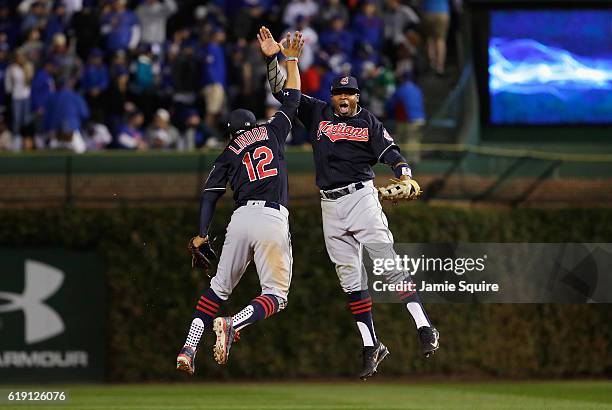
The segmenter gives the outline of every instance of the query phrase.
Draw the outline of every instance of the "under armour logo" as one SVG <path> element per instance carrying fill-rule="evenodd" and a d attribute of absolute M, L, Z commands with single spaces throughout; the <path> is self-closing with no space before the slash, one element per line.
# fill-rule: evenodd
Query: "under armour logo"
<path fill-rule="evenodd" d="M 343 85 L 347 85 L 349 81 L 349 77 L 344 77 L 340 80 L 340 84 Z"/>
<path fill-rule="evenodd" d="M 289 92 L 287 91 L 286 91 L 282 93 L 286 96 L 289 96 Z"/>
<path fill-rule="evenodd" d="M 51 338 L 63 332 L 65 328 L 64 323 L 58 313 L 42 302 L 54 295 L 61 286 L 64 279 L 63 272 L 55 268 L 40 262 L 25 260 L 25 282 L 23 294 L 0 292 L 0 298 L 10 302 L 0 305 L 0 313 L 23 310 L 25 318 L 25 340 L 28 345 Z"/>

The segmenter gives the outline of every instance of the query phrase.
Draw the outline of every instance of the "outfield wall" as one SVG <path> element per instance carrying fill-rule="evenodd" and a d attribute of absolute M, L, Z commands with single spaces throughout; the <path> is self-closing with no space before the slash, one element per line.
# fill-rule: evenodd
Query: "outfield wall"
<path fill-rule="evenodd" d="M 0 355 L 6 360 L 7 341 L 21 342 L 24 351 L 49 350 L 48 343 L 65 350 L 87 352 L 91 366 L 100 364 L 104 373 L 86 372 L 77 379 L 117 381 L 172 380 L 182 378 L 174 369 L 174 359 L 183 342 L 195 299 L 208 283 L 208 277 L 191 269 L 185 243 L 198 226 L 196 208 L 127 208 L 104 210 L 66 208 L 51 210 L 0 210 L 0 250 L 12 255 L 10 267 L 4 259 L 0 291 L 20 293 L 20 287 L 5 288 L 8 274 L 20 276 L 18 256 L 45 264 L 64 273 L 65 286 L 81 278 L 73 288 L 37 298 L 59 314 L 65 328 L 58 335 L 26 344 L 22 311 L 0 312 Z M 441 332 L 441 349 L 434 359 L 425 361 L 419 354 L 413 322 L 400 304 L 375 305 L 376 332 L 393 353 L 382 369 L 387 376 L 424 374 L 490 377 L 593 377 L 612 376 L 612 310 L 606 305 L 431 305 L 428 312 Z M 360 341 L 324 246 L 319 207 L 293 206 L 291 216 L 294 259 L 294 276 L 287 310 L 268 321 L 247 329 L 232 351 L 231 363 L 225 368 L 215 365 L 209 348 L 213 335 L 208 335 L 198 357 L 198 379 L 254 379 L 317 378 L 355 375 L 360 363 Z M 612 242 L 612 210 L 601 209 L 565 210 L 463 210 L 420 206 L 388 206 L 387 213 L 397 242 Z M 224 313 L 235 312 L 259 292 L 257 278 L 251 266 Z M 219 246 L 231 209 L 222 206 L 211 228 Z M 17 382 L 15 370 L 0 364 L 0 382 Z M 43 376 L 32 366 L 25 373 L 47 380 L 63 380 L 60 374 Z M 88 332 L 103 340 L 103 353 L 83 337 Z M 64 356 L 59 359 L 80 364 L 84 356 Z M 84 300 L 104 309 L 89 309 Z M 84 327 L 83 323 L 95 324 L 95 331 Z M 102 277 L 103 289 L 95 283 Z"/>

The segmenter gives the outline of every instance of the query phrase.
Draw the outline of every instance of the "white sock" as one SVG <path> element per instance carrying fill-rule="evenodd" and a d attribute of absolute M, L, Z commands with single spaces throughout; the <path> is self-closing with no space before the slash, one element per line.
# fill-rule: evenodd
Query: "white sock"
<path fill-rule="evenodd" d="M 252 323 L 249 320 L 254 313 L 254 309 L 252 305 L 248 305 L 232 317 L 232 321 L 233 325 L 236 330 L 240 330 L 245 327 Z"/>
<path fill-rule="evenodd" d="M 430 327 L 431 325 L 426 316 L 420 304 L 416 302 L 408 302 L 406 306 L 412 317 L 416 325 L 417 329 L 424 326 Z"/>
<path fill-rule="evenodd" d="M 376 337 L 375 333 L 371 334 L 370 330 L 366 324 L 360 321 L 356 321 L 357 325 L 362 337 L 363 345 L 364 347 L 373 346 L 374 346 L 374 341 Z M 374 332 L 373 325 L 372 323 L 372 332 Z"/>
<path fill-rule="evenodd" d="M 196 350 L 204 331 L 204 325 L 203 321 L 199 318 L 194 318 L 191 324 L 188 335 L 185 345 L 190 346 Z"/>

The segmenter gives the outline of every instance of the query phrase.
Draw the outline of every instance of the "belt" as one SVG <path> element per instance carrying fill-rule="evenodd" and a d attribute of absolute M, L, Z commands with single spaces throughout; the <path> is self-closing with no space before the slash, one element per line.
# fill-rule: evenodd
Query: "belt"
<path fill-rule="evenodd" d="M 273 209 L 280 210 L 281 209 L 281 205 L 277 203 L 268 201 L 264 201 L 266 202 L 262 205 L 265 207 L 271 208 Z M 251 201 L 242 201 L 236 203 L 236 209 L 241 208 L 239 207 L 245 206 Z"/>
<path fill-rule="evenodd" d="M 357 182 L 359 183 L 352 184 L 342 188 L 331 190 L 325 191 L 321 190 L 320 193 L 322 199 L 328 199 L 335 200 L 352 193 L 365 187 L 365 185 L 361 182 Z"/>

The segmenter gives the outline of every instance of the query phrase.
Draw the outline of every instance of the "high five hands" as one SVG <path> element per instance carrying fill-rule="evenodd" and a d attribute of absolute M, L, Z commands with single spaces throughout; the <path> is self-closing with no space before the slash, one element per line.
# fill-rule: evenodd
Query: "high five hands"
<path fill-rule="evenodd" d="M 287 33 L 287 36 L 279 42 L 276 42 L 269 29 L 262 25 L 257 36 L 259 42 L 262 53 L 267 57 L 272 57 L 281 51 L 285 57 L 299 57 L 304 45 L 304 41 L 300 32 L 296 31 L 292 37 L 291 33 Z"/>

